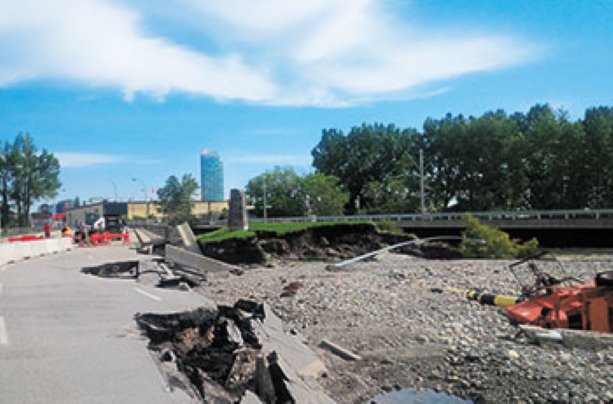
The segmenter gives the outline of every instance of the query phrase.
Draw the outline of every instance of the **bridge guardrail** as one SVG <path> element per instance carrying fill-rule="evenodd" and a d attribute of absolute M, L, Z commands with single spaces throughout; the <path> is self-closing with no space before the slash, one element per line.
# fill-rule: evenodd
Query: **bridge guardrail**
<path fill-rule="evenodd" d="M 464 215 L 469 214 L 483 220 L 510 220 L 514 221 L 529 220 L 545 220 L 562 219 L 566 220 L 575 219 L 588 219 L 597 220 L 605 218 L 609 218 L 613 219 L 613 209 L 583 210 L 551 210 L 529 211 L 501 211 L 467 212 L 429 213 L 389 214 L 339 216 L 309 216 L 287 217 L 278 217 L 265 219 L 261 218 L 251 218 L 251 222 L 324 222 L 331 221 L 346 222 L 363 220 L 380 221 L 439 221 L 462 220 Z"/>

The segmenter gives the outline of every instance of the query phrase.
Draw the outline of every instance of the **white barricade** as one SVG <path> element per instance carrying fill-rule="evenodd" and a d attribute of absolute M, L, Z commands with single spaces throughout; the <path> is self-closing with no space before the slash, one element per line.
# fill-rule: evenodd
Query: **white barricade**
<path fill-rule="evenodd" d="M 66 251 L 73 249 L 72 238 L 57 238 L 7 243 L 0 243 L 0 265 L 17 261 L 24 259 L 29 258 Z"/>

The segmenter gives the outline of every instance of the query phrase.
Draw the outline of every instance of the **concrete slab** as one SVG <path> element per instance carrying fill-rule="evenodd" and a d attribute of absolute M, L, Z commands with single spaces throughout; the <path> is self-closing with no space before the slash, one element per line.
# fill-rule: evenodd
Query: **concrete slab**
<path fill-rule="evenodd" d="M 198 254 L 203 254 L 200 248 L 193 232 L 189 224 L 188 223 L 184 223 L 176 226 L 178 232 L 182 240 L 184 248 L 189 251 Z"/>
<path fill-rule="evenodd" d="M 544 329 L 540 327 L 525 325 L 519 325 L 520 329 L 530 338 L 541 343 L 560 343 L 565 346 L 574 348 L 595 349 L 607 349 L 613 347 L 613 334 L 589 331 L 564 329 Z"/>
<path fill-rule="evenodd" d="M 291 382 L 286 384 L 296 403 L 335 403 L 332 399 L 326 394 L 316 381 L 316 377 L 326 371 L 325 365 L 303 341 L 300 334 L 294 335 L 288 334 L 283 331 L 281 320 L 275 315 L 265 303 L 265 311 L 266 317 L 264 322 L 253 322 L 255 331 L 262 345 L 262 352 L 266 355 L 274 351 L 278 354 L 280 366 Z"/>
<path fill-rule="evenodd" d="M 205 256 L 201 254 L 197 254 L 179 247 L 168 244 L 165 247 L 165 258 L 167 262 L 173 262 L 181 265 L 199 270 L 213 272 L 218 272 L 236 270 L 237 267 Z"/>

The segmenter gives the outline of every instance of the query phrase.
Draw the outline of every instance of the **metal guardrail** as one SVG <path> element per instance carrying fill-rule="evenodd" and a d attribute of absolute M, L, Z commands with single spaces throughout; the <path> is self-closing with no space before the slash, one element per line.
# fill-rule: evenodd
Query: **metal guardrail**
<path fill-rule="evenodd" d="M 260 218 L 249 218 L 250 222 L 268 222 L 272 223 L 285 222 L 346 222 L 365 221 L 428 222 L 460 221 L 467 214 L 486 221 L 501 220 L 519 222 L 533 220 L 546 222 L 550 220 L 567 220 L 571 221 L 576 219 L 589 220 L 613 219 L 613 209 L 603 209 L 585 210 L 577 209 L 575 210 L 550 210 L 528 211 L 493 211 L 471 212 L 426 213 L 359 215 L 317 216 L 274 217 L 266 219 Z M 174 232 L 174 227 L 148 221 L 133 221 L 126 223 L 131 227 L 142 227 L 162 235 L 167 231 Z M 226 220 L 208 222 L 206 226 L 224 226 L 228 224 Z"/>
<path fill-rule="evenodd" d="M 345 222 L 369 220 L 370 221 L 443 221 L 462 220 L 464 215 L 469 214 L 481 220 L 509 220 L 513 221 L 532 220 L 544 220 L 542 221 L 557 219 L 569 220 L 578 219 L 587 219 L 598 220 L 606 218 L 613 219 L 613 209 L 583 210 L 578 209 L 576 210 L 552 210 L 530 211 L 501 211 L 467 212 L 433 213 L 399 214 L 359 215 L 343 216 L 315 216 L 283 217 L 269 218 L 265 220 L 261 218 L 249 218 L 253 222 L 327 222 L 332 221 Z"/>

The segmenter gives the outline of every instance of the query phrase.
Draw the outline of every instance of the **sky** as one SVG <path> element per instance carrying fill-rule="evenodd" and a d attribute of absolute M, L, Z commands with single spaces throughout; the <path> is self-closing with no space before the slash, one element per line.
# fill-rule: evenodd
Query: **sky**
<path fill-rule="evenodd" d="M 548 103 L 579 120 L 588 106 L 613 105 L 613 0 L 570 1 L 538 0 L 294 0 L 178 0 L 161 2 L 105 0 L 0 0 L 0 140 L 13 140 L 17 133 L 27 131 L 40 149 L 49 150 L 60 159 L 62 187 L 57 198 L 145 199 L 171 175 L 193 174 L 199 181 L 199 152 L 204 148 L 218 151 L 224 164 L 226 197 L 230 188 L 244 188 L 248 180 L 275 166 L 293 166 L 300 173 L 312 172 L 310 151 L 320 141 L 322 128 L 348 130 L 353 126 L 376 122 L 420 129 L 426 117 L 440 117 L 448 113 L 474 115 L 501 108 L 508 112 L 525 111 L 536 103 Z"/>

